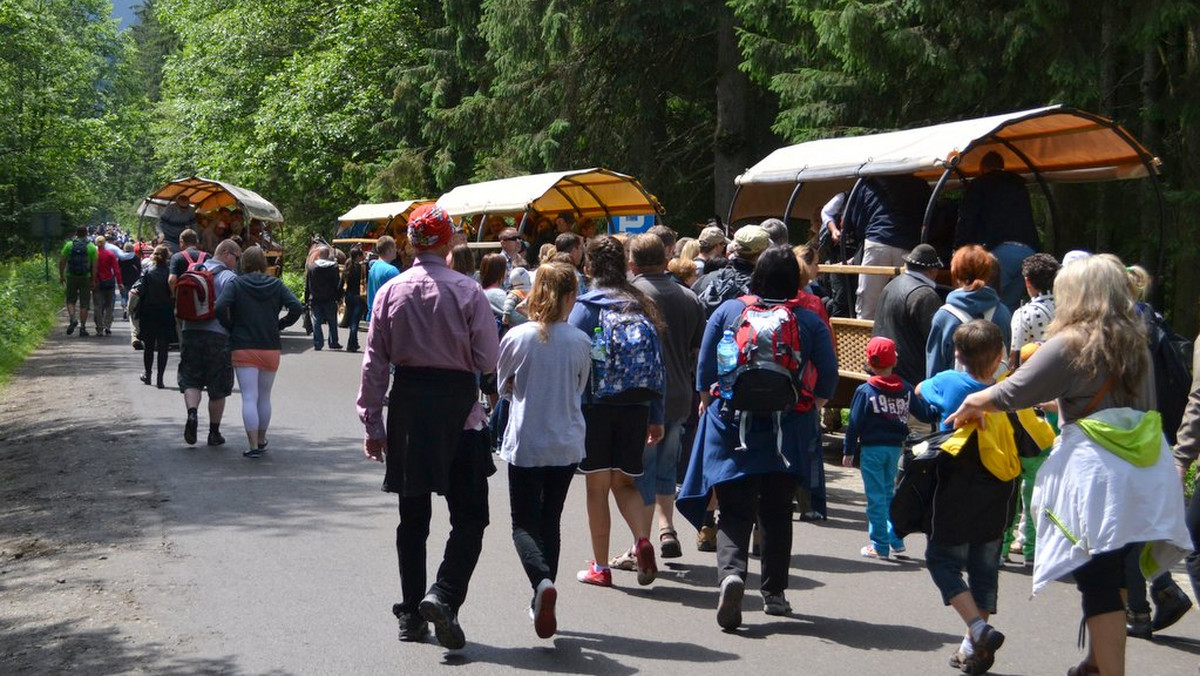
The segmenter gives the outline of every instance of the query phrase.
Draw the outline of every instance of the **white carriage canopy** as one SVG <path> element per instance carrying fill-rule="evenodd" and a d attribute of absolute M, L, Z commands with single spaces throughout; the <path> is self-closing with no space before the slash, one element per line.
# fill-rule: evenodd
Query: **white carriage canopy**
<path fill-rule="evenodd" d="M 177 195 L 184 194 L 198 211 L 205 212 L 219 208 L 232 207 L 240 208 L 246 218 L 262 220 L 269 225 L 283 222 L 283 217 L 275 206 L 255 192 L 241 187 L 215 180 L 192 176 L 171 181 L 144 200 L 138 212 L 139 216 L 157 218 L 165 207 L 171 203 Z"/>
<path fill-rule="evenodd" d="M 586 169 L 530 175 L 458 186 L 436 201 L 453 218 L 482 214 L 496 214 L 515 215 L 533 211 L 543 214 L 570 212 L 581 218 L 660 214 L 664 211 L 655 197 L 646 191 L 635 178 L 603 168 Z"/>
<path fill-rule="evenodd" d="M 805 219 L 831 196 L 850 187 L 857 178 L 875 175 L 913 174 L 933 183 L 950 169 L 955 180 L 969 179 L 980 174 L 980 159 L 991 150 L 1000 154 L 1008 171 L 1050 182 L 1086 182 L 1143 178 L 1158 173 L 1160 163 L 1132 135 L 1110 119 L 1061 105 L 879 134 L 811 141 L 776 150 L 737 178 L 738 193 L 730 214 L 731 222 L 753 217 L 781 216 L 796 184 L 805 183 L 788 216 Z"/>

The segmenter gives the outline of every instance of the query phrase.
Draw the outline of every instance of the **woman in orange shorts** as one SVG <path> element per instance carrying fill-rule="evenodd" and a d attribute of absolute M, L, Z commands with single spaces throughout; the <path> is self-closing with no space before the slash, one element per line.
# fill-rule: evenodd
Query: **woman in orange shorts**
<path fill-rule="evenodd" d="M 249 448 L 242 455 L 248 458 L 260 458 L 267 447 L 266 434 L 271 416 L 270 394 L 280 362 L 281 346 L 280 331 L 296 322 L 302 315 L 303 307 L 291 291 L 277 278 L 266 274 L 267 264 L 262 248 L 252 245 L 244 251 L 241 258 L 242 275 L 224 287 L 216 306 L 219 321 L 230 331 L 229 347 L 242 399 L 242 412 Z M 285 307 L 288 312 L 282 319 L 278 316 Z"/>

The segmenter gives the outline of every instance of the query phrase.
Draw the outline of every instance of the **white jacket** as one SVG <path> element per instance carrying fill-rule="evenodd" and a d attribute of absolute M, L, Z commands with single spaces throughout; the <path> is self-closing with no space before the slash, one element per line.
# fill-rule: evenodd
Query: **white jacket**
<path fill-rule="evenodd" d="M 1181 560 L 1192 547 L 1184 519 L 1185 505 L 1182 487 L 1169 446 L 1160 434 L 1161 451 L 1153 465 L 1138 467 L 1091 439 L 1077 423 L 1066 424 L 1055 448 L 1038 472 L 1032 499 L 1032 511 L 1036 515 L 1037 545 L 1033 576 L 1034 595 L 1049 583 L 1071 573 L 1095 555 L 1113 551 L 1131 543 L 1146 542 L 1141 561 L 1146 579 L 1153 579 Z M 1089 417 L 1132 430 L 1147 414 L 1126 407 L 1099 411 Z"/>

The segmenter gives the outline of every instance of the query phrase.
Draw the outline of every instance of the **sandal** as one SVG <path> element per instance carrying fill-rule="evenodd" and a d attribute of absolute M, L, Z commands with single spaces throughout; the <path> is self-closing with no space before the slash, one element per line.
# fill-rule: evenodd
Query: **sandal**
<path fill-rule="evenodd" d="M 661 557 L 664 559 L 678 558 L 682 556 L 682 549 L 675 530 L 669 528 L 660 530 L 660 543 Z"/>
<path fill-rule="evenodd" d="M 637 560 L 634 550 L 626 550 L 626 551 L 611 558 L 609 564 L 610 568 L 615 569 L 629 571 L 637 570 Z"/>

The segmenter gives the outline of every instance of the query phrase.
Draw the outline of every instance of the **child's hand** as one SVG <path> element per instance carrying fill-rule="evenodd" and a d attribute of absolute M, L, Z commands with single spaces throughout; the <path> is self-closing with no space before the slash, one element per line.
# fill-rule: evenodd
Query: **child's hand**
<path fill-rule="evenodd" d="M 842 460 L 842 466 L 848 468 L 852 468 L 854 465 L 854 455 L 843 455 Z"/>

